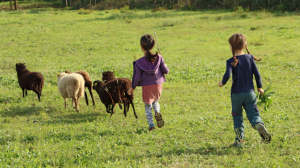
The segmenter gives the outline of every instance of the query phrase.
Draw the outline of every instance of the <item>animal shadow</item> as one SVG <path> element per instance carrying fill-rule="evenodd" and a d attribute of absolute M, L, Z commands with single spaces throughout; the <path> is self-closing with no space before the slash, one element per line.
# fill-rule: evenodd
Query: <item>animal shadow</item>
<path fill-rule="evenodd" d="M 58 124 L 66 124 L 64 123 L 76 124 L 86 122 L 92 122 L 98 118 L 99 116 L 105 118 L 107 117 L 107 114 L 103 113 L 93 113 L 95 112 L 87 113 L 82 113 L 78 112 L 80 113 L 74 113 L 65 115 L 53 116 L 51 120 L 50 121 L 46 121 L 45 123 Z"/>
<path fill-rule="evenodd" d="M 1 111 L 0 112 L 1 116 L 7 117 L 24 116 L 31 115 L 35 115 L 39 114 L 40 111 L 44 109 L 45 108 L 35 106 L 35 104 L 34 104 L 30 107 L 21 107 L 18 105 L 13 107 L 7 108 Z"/>

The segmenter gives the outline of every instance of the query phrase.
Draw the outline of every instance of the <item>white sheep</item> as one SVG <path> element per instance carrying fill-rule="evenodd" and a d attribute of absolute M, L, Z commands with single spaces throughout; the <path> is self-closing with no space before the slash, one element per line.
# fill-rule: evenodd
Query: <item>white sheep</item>
<path fill-rule="evenodd" d="M 85 82 L 83 76 L 79 74 L 75 73 L 67 74 L 69 73 L 58 73 L 57 75 L 58 85 L 58 89 L 60 93 L 64 99 L 65 103 L 65 109 L 67 105 L 66 98 L 72 98 L 72 103 L 77 112 L 79 111 L 79 98 L 84 96 Z"/>

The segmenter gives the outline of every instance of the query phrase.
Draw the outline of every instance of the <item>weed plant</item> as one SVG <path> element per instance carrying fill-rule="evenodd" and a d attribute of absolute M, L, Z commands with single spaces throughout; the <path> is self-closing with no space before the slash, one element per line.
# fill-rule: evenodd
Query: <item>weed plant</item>
<path fill-rule="evenodd" d="M 272 88 L 273 87 L 269 86 L 265 89 L 264 94 L 261 95 L 260 93 L 257 93 L 257 105 L 260 106 L 264 104 L 264 110 L 266 111 L 270 108 L 270 104 L 271 105 L 273 101 L 272 97 L 275 92 L 270 90 L 272 90 Z"/>

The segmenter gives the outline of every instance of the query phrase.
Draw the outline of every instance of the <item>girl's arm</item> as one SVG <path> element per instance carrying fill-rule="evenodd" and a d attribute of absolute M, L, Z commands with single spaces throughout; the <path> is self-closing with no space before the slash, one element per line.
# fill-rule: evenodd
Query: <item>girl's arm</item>
<path fill-rule="evenodd" d="M 167 66 L 164 62 L 163 56 L 161 62 L 160 66 L 160 70 L 161 70 L 163 74 L 168 74 L 169 72 L 169 70 Z"/>
<path fill-rule="evenodd" d="M 259 72 L 255 62 L 253 58 L 251 61 L 252 61 L 252 70 L 256 80 L 257 87 L 257 91 L 261 93 L 259 94 L 263 94 L 265 92 L 261 89 L 262 87 L 262 83 L 261 76 Z"/>
<path fill-rule="evenodd" d="M 261 76 L 256 65 L 256 64 L 252 58 L 252 70 L 256 80 L 257 88 L 262 88 L 262 85 Z"/>
<path fill-rule="evenodd" d="M 130 95 L 134 92 L 133 91 L 138 84 L 139 83 L 142 70 L 138 67 L 134 61 L 133 64 L 134 71 L 133 72 L 132 83 L 131 87 L 127 92 L 128 95 Z"/>
<path fill-rule="evenodd" d="M 225 85 L 231 76 L 232 70 L 232 66 L 230 62 L 229 64 L 228 60 L 226 66 L 226 71 L 223 77 L 222 81 L 219 82 L 219 86 L 221 87 Z"/>
<path fill-rule="evenodd" d="M 134 65 L 133 63 L 134 66 L 134 70 L 132 80 L 132 86 L 131 84 L 132 89 L 136 89 L 135 88 L 138 84 L 140 80 L 140 78 L 142 71 L 134 61 Z"/>

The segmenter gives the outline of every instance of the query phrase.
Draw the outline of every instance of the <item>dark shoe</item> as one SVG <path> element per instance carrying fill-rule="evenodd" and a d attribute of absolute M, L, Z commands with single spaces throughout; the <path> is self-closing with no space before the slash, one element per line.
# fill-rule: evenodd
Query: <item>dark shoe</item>
<path fill-rule="evenodd" d="M 158 128 L 160 128 L 164 126 L 164 119 L 163 121 L 161 113 L 156 112 L 158 113 L 155 114 L 155 118 L 157 123 Z"/>
<path fill-rule="evenodd" d="M 258 130 L 258 131 L 264 142 L 269 143 L 271 140 L 271 134 L 267 131 L 265 127 L 262 123 L 259 123 L 255 125 L 255 129 Z"/>
<path fill-rule="evenodd" d="M 149 133 L 150 131 L 155 129 L 155 127 L 150 127 L 149 129 Z"/>
<path fill-rule="evenodd" d="M 237 141 L 232 145 L 235 147 L 242 147 L 244 143 L 243 139 L 242 141 Z"/>

